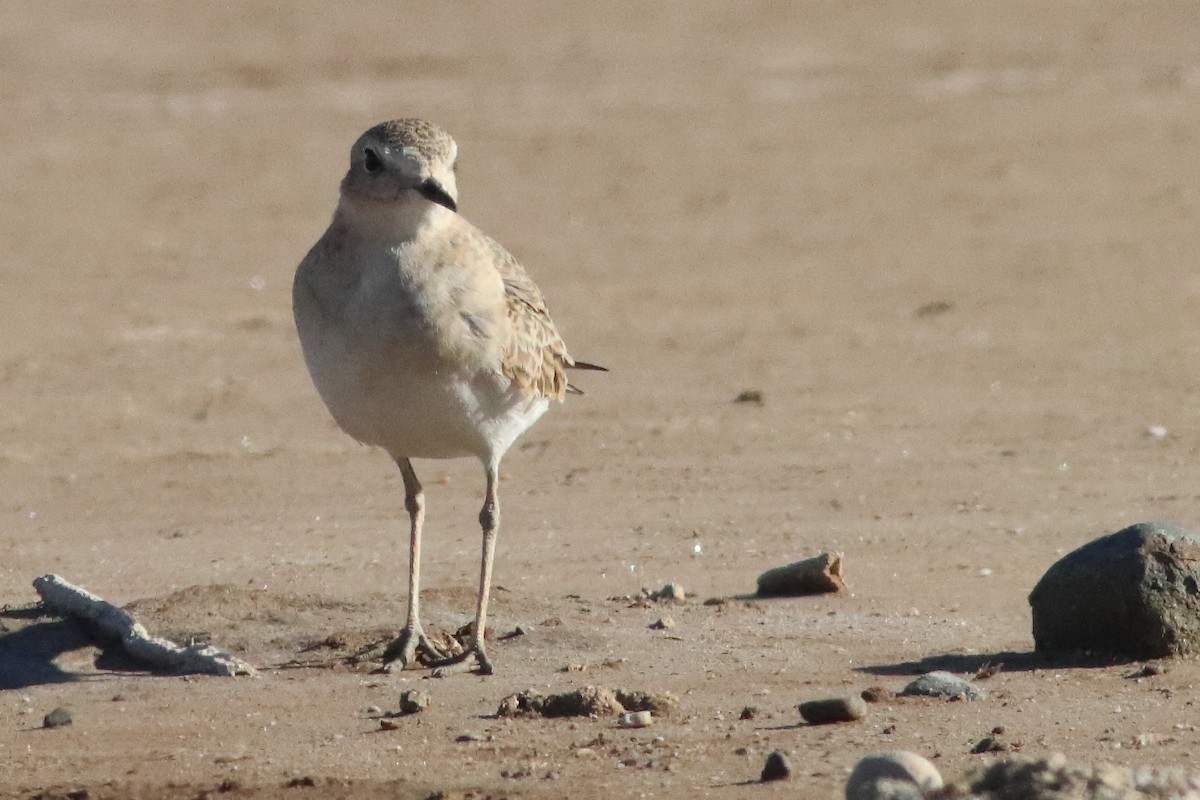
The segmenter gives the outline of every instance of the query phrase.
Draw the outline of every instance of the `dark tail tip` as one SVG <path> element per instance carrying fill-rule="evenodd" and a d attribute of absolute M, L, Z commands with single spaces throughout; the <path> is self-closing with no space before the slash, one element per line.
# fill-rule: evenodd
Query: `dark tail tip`
<path fill-rule="evenodd" d="M 575 361 L 570 367 L 576 369 L 607 372 L 610 371 L 605 367 L 592 363 L 579 361 Z"/>

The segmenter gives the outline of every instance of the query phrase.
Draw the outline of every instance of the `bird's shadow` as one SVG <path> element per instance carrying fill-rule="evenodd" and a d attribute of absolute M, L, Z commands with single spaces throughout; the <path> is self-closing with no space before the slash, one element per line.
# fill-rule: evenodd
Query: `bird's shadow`
<path fill-rule="evenodd" d="M 85 627 L 74 620 L 47 615 L 39 606 L 20 608 L 5 608 L 0 611 L 0 690 L 18 690 L 32 686 L 72 682 L 90 679 L 93 675 L 68 671 L 55 662 L 64 654 L 85 648 L 98 646 L 96 639 Z M 135 667 L 115 644 L 103 647 L 95 665 L 102 670 L 125 671 Z"/>

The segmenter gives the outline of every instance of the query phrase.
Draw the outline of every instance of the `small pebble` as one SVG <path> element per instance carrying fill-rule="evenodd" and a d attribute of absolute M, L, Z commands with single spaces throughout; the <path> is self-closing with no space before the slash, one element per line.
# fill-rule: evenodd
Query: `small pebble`
<path fill-rule="evenodd" d="M 628 728 L 642 728 L 653 724 L 653 713 L 649 711 L 625 712 L 618 719 L 617 727 Z"/>
<path fill-rule="evenodd" d="M 752 720 L 756 718 L 758 711 L 756 707 L 750 706 L 745 706 L 740 713 L 739 718 L 741 720 Z"/>
<path fill-rule="evenodd" d="M 401 714 L 412 714 L 422 711 L 430 705 L 430 697 L 428 693 L 424 691 L 415 689 L 410 689 L 403 692 L 400 697 L 399 704 L 399 710 Z"/>
<path fill-rule="evenodd" d="M 672 617 L 664 617 L 657 620 L 649 626 L 650 629 L 659 630 L 670 630 L 675 628 L 675 623 Z"/>
<path fill-rule="evenodd" d="M 971 750 L 971 754 L 978 754 L 998 752 L 1005 752 L 1010 749 L 1008 745 L 1004 743 L 998 738 L 994 736 L 987 736 L 982 739 L 973 746 Z"/>
<path fill-rule="evenodd" d="M 905 751 L 895 751 L 866 756 L 858 762 L 849 776 L 845 789 L 845 800 L 919 800 L 927 794 L 943 787 L 943 781 L 939 772 L 930 762 L 917 754 Z"/>
<path fill-rule="evenodd" d="M 757 389 L 748 389 L 740 392 L 734 399 L 734 403 L 749 403 L 759 405 L 764 404 L 764 396 L 762 391 Z"/>
<path fill-rule="evenodd" d="M 820 724 L 855 721 L 864 717 L 867 712 L 866 703 L 859 697 L 834 697 L 808 701 L 800 704 L 798 708 L 802 718 L 812 724 Z"/>
<path fill-rule="evenodd" d="M 71 712 L 62 707 L 57 707 L 43 717 L 43 727 L 50 729 L 56 728 L 72 724 L 73 720 Z"/>
<path fill-rule="evenodd" d="M 792 770 L 789 760 L 783 752 L 779 751 L 773 751 L 768 755 L 760 776 L 760 781 L 765 782 L 784 780 L 790 778 Z"/>
<path fill-rule="evenodd" d="M 371 715 L 377 715 L 382 713 L 382 709 L 376 705 L 371 705 L 366 708 L 366 714 Z"/>
<path fill-rule="evenodd" d="M 680 602 L 686 599 L 686 594 L 683 588 L 679 584 L 669 583 L 663 586 L 659 591 L 651 593 L 651 599 L 662 601 L 671 601 Z"/>
<path fill-rule="evenodd" d="M 877 703 L 892 699 L 895 696 L 893 692 L 881 686 L 873 686 L 865 689 L 861 692 L 862 699 L 868 703 Z"/>
<path fill-rule="evenodd" d="M 380 718 L 380 730 L 396 730 L 400 727 L 398 722 L 392 718 Z"/>

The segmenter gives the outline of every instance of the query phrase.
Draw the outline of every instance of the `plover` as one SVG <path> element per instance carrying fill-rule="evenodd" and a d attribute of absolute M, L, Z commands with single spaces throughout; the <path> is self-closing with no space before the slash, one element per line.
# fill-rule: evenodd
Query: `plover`
<path fill-rule="evenodd" d="M 514 441 L 546 411 L 550 402 L 578 392 L 567 380 L 568 367 L 604 369 L 573 360 L 549 315 L 541 291 L 511 254 L 457 213 L 456 143 L 443 129 L 419 119 L 400 119 L 373 126 L 354 143 L 331 224 L 297 268 L 293 286 L 293 310 L 305 361 L 318 392 L 339 426 L 356 440 L 384 449 L 400 468 L 411 527 L 407 618 L 398 638 L 388 646 L 384 659 L 393 669 L 413 663 L 423 647 L 434 667 L 492 672 L 484 641 L 496 537 L 499 525 L 498 472 L 501 460 Z M 419 600 L 421 541 L 425 507 L 423 491 L 410 460 L 471 456 L 483 462 L 486 479 L 485 499 L 479 517 L 483 538 L 478 592 L 471 643 L 460 656 L 447 657 L 430 643 L 421 625 Z"/>

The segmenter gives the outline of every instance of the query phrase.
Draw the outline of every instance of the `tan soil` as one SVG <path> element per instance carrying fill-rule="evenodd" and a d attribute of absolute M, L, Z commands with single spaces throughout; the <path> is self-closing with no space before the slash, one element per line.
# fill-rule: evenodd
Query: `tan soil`
<path fill-rule="evenodd" d="M 1095 536 L 1146 518 L 1200 525 L 1200 157 L 1200 64 L 1193 3 L 896 2 L 846 3 L 54 3 L 11 1 L 0 11 L 0 231 L 0 386 L 0 604 L 32 603 L 31 579 L 51 571 L 137 611 L 155 633 L 206 637 L 265 669 L 255 680 L 150 676 L 91 646 L 71 626 L 9 613 L 0 620 L 0 797 L 32 797 L 40 787 L 87 788 L 90 797 L 195 797 L 209 789 L 254 798 L 351 797 L 835 797 L 857 758 L 898 747 L 931 757 L 949 778 L 985 758 L 968 752 L 998 724 L 1025 755 L 1063 751 L 1073 763 L 1188 765 L 1200 758 L 1194 662 L 1136 681 L 1130 665 L 1054 666 L 1033 659 L 1026 593 L 1057 556 Z M 400 114 L 430 117 L 459 138 L 464 213 L 515 251 L 540 283 L 575 354 L 613 369 L 580 377 L 588 394 L 552 411 L 506 459 L 495 607 L 496 631 L 532 630 L 492 644 L 495 677 L 376 676 L 347 667 L 272 669 L 295 659 L 328 659 L 390 632 L 402 617 L 406 526 L 395 467 L 336 431 L 307 380 L 290 318 L 291 271 L 329 219 L 349 145 L 367 125 Z M 469 461 L 417 464 L 428 489 L 425 609 L 433 626 L 452 630 L 471 615 L 483 474 Z M 500 699 L 519 691 L 562 692 L 588 684 L 676 695 L 682 710 L 646 729 L 616 729 L 613 719 L 494 719 Z M 855 724 L 799 725 L 797 702 L 879 686 L 895 690 L 923 668 L 972 672 L 986 662 L 1004 662 L 984 702 L 888 699 Z M 849 595 L 703 605 L 702 599 L 751 592 L 761 571 L 825 551 L 844 551 Z M 409 687 L 429 691 L 432 706 L 384 732 L 370 706 L 390 711 Z M 797 772 L 790 782 L 750 787 L 771 750 L 786 750 Z M 678 581 L 695 598 L 667 609 L 619 599 Z M 75 713 L 71 727 L 41 731 L 41 716 L 60 704 Z M 733 399 L 758 389 L 762 404 Z"/>

